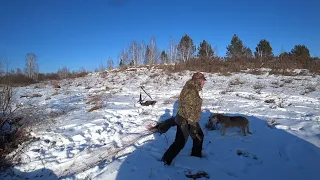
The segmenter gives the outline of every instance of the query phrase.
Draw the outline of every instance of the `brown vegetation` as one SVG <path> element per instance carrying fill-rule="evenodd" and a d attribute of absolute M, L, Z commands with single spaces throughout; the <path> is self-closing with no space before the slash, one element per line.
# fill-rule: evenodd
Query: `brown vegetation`
<path fill-rule="evenodd" d="M 255 58 L 229 59 L 214 57 L 210 58 L 191 58 L 189 61 L 177 63 L 174 65 L 167 65 L 157 66 L 164 69 L 168 72 L 179 72 L 185 70 L 195 71 L 199 71 L 211 73 L 217 73 L 221 75 L 229 75 L 232 73 L 236 73 L 245 72 L 251 74 L 259 75 L 267 72 L 260 69 L 262 68 L 270 69 L 269 74 L 290 76 L 301 75 L 305 75 L 292 71 L 295 69 L 304 69 L 309 70 L 310 73 L 315 74 L 320 74 L 320 62 L 315 61 L 311 59 L 307 60 L 303 60 L 296 58 L 289 57 L 285 58 L 275 58 L 268 60 L 264 60 L 262 61 Z"/>
<path fill-rule="evenodd" d="M 97 94 L 95 95 L 89 95 L 88 100 L 86 103 L 86 104 L 91 105 L 92 105 L 94 106 L 87 111 L 89 112 L 93 112 L 91 111 L 97 110 L 101 108 L 102 108 L 102 104 L 103 102 L 102 98 L 102 94 Z"/>

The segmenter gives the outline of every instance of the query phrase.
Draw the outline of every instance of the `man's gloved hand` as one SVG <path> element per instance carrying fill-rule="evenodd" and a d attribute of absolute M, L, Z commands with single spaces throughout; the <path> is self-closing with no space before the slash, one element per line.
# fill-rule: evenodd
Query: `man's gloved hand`
<path fill-rule="evenodd" d="M 154 132 L 157 132 L 158 130 L 158 125 L 152 126 L 154 125 L 147 125 L 146 129 L 147 127 L 148 131 Z"/>

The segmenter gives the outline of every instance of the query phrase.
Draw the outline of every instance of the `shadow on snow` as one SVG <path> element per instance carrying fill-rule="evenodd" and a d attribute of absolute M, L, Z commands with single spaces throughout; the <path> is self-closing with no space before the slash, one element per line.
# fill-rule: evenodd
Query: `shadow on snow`
<path fill-rule="evenodd" d="M 137 147 L 135 151 L 128 155 L 125 159 L 119 160 L 120 166 L 115 176 L 117 180 L 130 179 L 186 179 L 185 174 L 190 171 L 194 173 L 198 171 L 202 170 L 208 173 L 211 179 L 282 179 L 309 179 L 318 179 L 317 175 L 320 162 L 320 149 L 314 145 L 283 130 L 275 128 L 271 128 L 266 125 L 265 121 L 256 117 L 239 114 L 227 114 L 231 116 L 238 115 L 247 117 L 250 122 L 250 130 L 254 134 L 243 137 L 239 128 L 227 129 L 226 136 L 221 136 L 221 130 L 209 131 L 204 126 L 210 115 L 209 110 L 202 113 L 200 122 L 204 135 L 203 151 L 206 157 L 200 158 L 190 156 L 192 145 L 191 137 L 189 137 L 187 144 L 173 161 L 172 166 L 165 166 L 160 160 L 165 151 L 169 148 L 175 137 L 176 127 L 172 127 L 168 132 L 162 135 L 158 134 L 154 134 L 154 140 L 147 142 L 141 146 Z M 164 115 L 159 119 L 162 120 L 171 117 L 168 109 L 166 109 Z M 173 109 L 176 110 L 176 105 Z"/>
<path fill-rule="evenodd" d="M 54 180 L 58 179 L 58 177 L 51 169 L 43 168 L 33 171 L 27 172 L 23 172 L 15 168 L 11 168 L 9 172 L 8 170 L 8 173 L 4 174 L 1 176 L 0 175 L 0 179 L 16 180 L 20 179 L 45 180 Z"/>

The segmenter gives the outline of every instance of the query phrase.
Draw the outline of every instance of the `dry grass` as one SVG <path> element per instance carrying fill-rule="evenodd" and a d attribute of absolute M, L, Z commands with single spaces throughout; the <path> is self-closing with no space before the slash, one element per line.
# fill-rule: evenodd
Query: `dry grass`
<path fill-rule="evenodd" d="M 31 95 L 21 95 L 20 98 L 25 98 L 23 97 L 29 98 L 42 97 L 42 95 L 38 93 L 35 93 Z"/>
<path fill-rule="evenodd" d="M 292 83 L 293 79 L 289 78 L 290 79 L 282 79 L 280 80 L 287 84 Z"/>
<path fill-rule="evenodd" d="M 52 83 L 53 88 L 61 88 L 60 84 L 59 86 L 59 81 L 55 80 L 53 80 Z"/>
<path fill-rule="evenodd" d="M 102 98 L 102 94 L 96 94 L 94 95 L 89 95 L 88 100 L 86 103 L 86 104 L 91 105 L 93 105 L 93 107 L 92 107 L 87 111 L 89 112 L 93 112 L 91 111 L 97 110 L 101 108 L 102 108 L 103 101 Z"/>
<path fill-rule="evenodd" d="M 266 68 L 272 70 L 268 74 L 292 76 L 301 75 L 304 74 L 298 74 L 292 71 L 294 69 L 306 69 L 314 74 L 320 74 L 320 62 L 316 63 L 316 61 L 309 60 L 305 60 L 297 59 L 293 57 L 286 57 L 280 58 L 276 57 L 272 59 L 258 60 L 253 58 L 241 59 L 230 59 L 217 57 L 207 58 L 208 59 L 200 58 L 191 58 L 189 61 L 176 63 L 175 65 L 166 65 L 158 66 L 156 67 L 164 69 L 166 73 L 171 73 L 180 72 L 185 70 L 207 72 L 212 73 L 216 73 L 219 75 L 228 76 L 233 73 L 243 72 L 244 71 L 250 74 L 259 75 L 265 74 L 266 72 L 261 70 L 261 68 Z M 306 73 L 304 70 L 302 73 Z"/>
<path fill-rule="evenodd" d="M 14 94 L 13 93 L 13 88 L 10 82 L 10 78 L 0 82 L 0 130 L 0 170 L 4 170 L 4 168 L 11 166 L 13 162 L 9 159 L 6 158 L 7 155 L 15 150 L 26 141 L 29 139 L 28 134 L 22 126 L 21 121 L 24 117 L 18 117 L 17 114 L 20 107 L 18 106 L 14 109 L 12 104 L 13 104 L 12 98 Z M 4 124 L 10 126 L 10 128 L 3 129 Z"/>
<path fill-rule="evenodd" d="M 154 73 L 150 75 L 149 78 L 154 79 L 156 77 L 160 76 L 160 74 L 158 73 Z"/>
<path fill-rule="evenodd" d="M 19 148 L 19 147 L 23 146 L 25 142 L 29 141 L 31 138 L 29 134 L 20 130 L 16 132 L 6 136 L 0 136 L 0 141 L 3 140 L 5 140 L 5 142 L 2 142 L 3 147 L 0 147 L 0 171 L 4 171 L 5 169 L 10 167 L 17 163 L 19 162 L 15 162 L 15 158 L 19 156 L 20 153 L 22 153 L 21 151 L 13 152 Z M 7 155 L 11 153 L 14 152 L 14 154 L 10 155 L 10 157 L 7 157 Z"/>
<path fill-rule="evenodd" d="M 283 69 L 272 69 L 269 73 L 269 75 L 277 75 L 292 76 L 296 76 L 299 75 L 295 72 L 291 70 Z"/>
<path fill-rule="evenodd" d="M 307 86 L 304 91 L 299 94 L 304 95 L 305 95 L 312 92 L 316 91 L 316 86 L 311 85 L 307 85 Z"/>
<path fill-rule="evenodd" d="M 27 77 L 22 74 L 10 74 L 5 76 L 0 76 L 0 84 L 6 84 L 10 83 L 10 86 L 14 87 L 18 87 L 30 85 L 38 82 L 35 81 L 33 80 L 32 79 Z"/>
<path fill-rule="evenodd" d="M 245 81 L 238 78 L 233 78 L 235 79 L 230 80 L 229 85 L 240 85 L 245 83 Z"/>
<path fill-rule="evenodd" d="M 261 89 L 260 90 L 266 87 L 265 86 L 265 85 L 260 82 L 257 82 L 257 83 L 253 85 L 253 89 L 257 90 Z"/>
<path fill-rule="evenodd" d="M 266 73 L 260 70 L 262 69 L 250 69 L 250 70 L 246 72 L 249 74 L 258 75 L 262 75 Z"/>
<path fill-rule="evenodd" d="M 60 93 L 56 90 L 51 96 L 55 96 L 59 94 Z"/>
<path fill-rule="evenodd" d="M 16 111 L 12 109 L 12 105 L 13 89 L 10 85 L 0 85 L 0 129 L 1 129 L 4 123 L 14 115 L 14 111 Z"/>
<path fill-rule="evenodd" d="M 92 112 L 92 111 L 100 109 L 102 106 L 100 105 L 95 105 L 95 106 L 89 109 L 88 112 Z"/>
<path fill-rule="evenodd" d="M 101 73 L 100 71 L 100 76 L 104 79 L 106 79 L 107 78 L 109 73 L 107 72 L 109 71 L 102 71 Z"/>

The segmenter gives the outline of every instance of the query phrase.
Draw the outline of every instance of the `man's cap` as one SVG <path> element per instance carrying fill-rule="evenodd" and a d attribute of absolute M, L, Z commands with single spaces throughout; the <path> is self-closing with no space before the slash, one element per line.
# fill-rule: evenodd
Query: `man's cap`
<path fill-rule="evenodd" d="M 206 80 L 205 76 L 200 72 L 197 72 L 193 74 L 192 78 L 193 80 L 197 79 L 201 79 Z"/>

